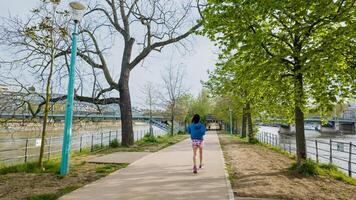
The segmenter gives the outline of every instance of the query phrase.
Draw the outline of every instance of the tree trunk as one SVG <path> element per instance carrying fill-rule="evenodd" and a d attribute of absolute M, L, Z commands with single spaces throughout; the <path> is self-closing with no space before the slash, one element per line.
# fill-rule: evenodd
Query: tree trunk
<path fill-rule="evenodd" d="M 236 121 L 235 122 L 236 126 L 237 134 L 241 134 L 239 129 L 239 125 L 238 121 L 239 123 L 238 119 L 238 115 L 236 115 Z"/>
<path fill-rule="evenodd" d="M 49 107 L 50 101 L 49 103 L 50 95 L 50 82 L 52 73 L 52 69 L 49 69 L 51 70 L 50 74 L 47 80 L 46 91 L 46 101 L 44 110 L 43 127 L 42 126 L 41 142 L 40 151 L 38 163 L 39 168 L 42 169 L 43 167 L 43 158 L 45 143 L 46 137 L 46 133 L 47 123 L 49 112 Z M 50 67 L 52 68 L 52 66 Z"/>
<path fill-rule="evenodd" d="M 231 120 L 231 124 L 232 128 L 231 126 L 232 130 L 232 134 L 235 134 L 235 125 L 234 120 L 234 116 L 232 113 Z"/>
<path fill-rule="evenodd" d="M 149 132 L 150 136 L 151 136 L 155 135 L 153 134 L 152 119 L 152 98 L 150 93 L 150 101 L 149 99 L 150 104 L 149 117 Z"/>
<path fill-rule="evenodd" d="M 171 132 L 170 130 L 172 137 L 174 134 L 174 109 L 172 105 L 171 114 Z"/>
<path fill-rule="evenodd" d="M 297 163 L 299 167 L 301 163 L 301 161 L 306 159 L 306 146 L 305 142 L 304 121 L 304 114 L 302 110 L 303 92 L 303 78 L 302 74 L 298 73 L 299 74 L 295 75 L 294 81 L 295 81 L 294 85 L 295 89 L 295 116 L 296 134 L 296 138 L 297 158 Z"/>
<path fill-rule="evenodd" d="M 132 121 L 132 114 L 131 103 L 129 87 L 129 73 L 130 73 L 129 69 L 122 69 L 119 85 L 120 101 L 121 120 L 122 130 L 122 142 L 121 142 L 123 146 L 130 146 L 134 144 L 134 139 Z"/>
<path fill-rule="evenodd" d="M 41 138 L 41 143 L 39 156 L 38 165 L 41 170 L 43 167 L 43 157 L 45 145 L 46 135 L 46 131 L 48 118 L 49 112 L 49 107 L 51 96 L 51 89 L 50 91 L 51 85 L 51 80 L 53 72 L 54 64 L 55 45 L 54 42 L 53 31 L 51 31 L 51 41 L 52 39 L 51 46 L 51 59 L 49 73 L 48 78 L 46 84 L 46 95 L 44 113 L 43 124 Z M 52 12 L 55 13 L 55 12 L 56 11 Z"/>
<path fill-rule="evenodd" d="M 251 114 L 250 103 L 247 103 L 246 106 L 246 114 L 248 129 L 248 138 L 249 142 L 252 142 L 254 138 L 253 127 L 252 118 Z"/>
<path fill-rule="evenodd" d="M 247 118 L 246 117 L 246 109 L 244 106 L 242 116 L 242 124 L 241 133 L 241 137 L 244 137 L 242 138 L 246 137 L 247 133 L 246 135 L 246 124 L 247 126 L 246 122 Z"/>

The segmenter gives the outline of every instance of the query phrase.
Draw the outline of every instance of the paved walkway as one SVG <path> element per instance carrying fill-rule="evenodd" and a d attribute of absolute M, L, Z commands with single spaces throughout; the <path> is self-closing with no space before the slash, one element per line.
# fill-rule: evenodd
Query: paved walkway
<path fill-rule="evenodd" d="M 115 172 L 95 182 L 85 186 L 67 195 L 63 196 L 60 200 L 95 200 L 99 199 L 108 200 L 191 200 L 198 200 L 202 199 L 207 200 L 216 200 L 233 199 L 233 195 L 231 191 L 230 183 L 227 181 L 222 153 L 216 132 L 208 132 L 205 138 L 204 161 L 205 167 L 196 175 L 192 173 L 192 153 L 190 141 L 189 139 L 155 153 L 146 156 L 133 163 L 126 168 Z"/>
<path fill-rule="evenodd" d="M 152 153 L 146 152 L 118 152 L 114 153 L 98 157 L 94 158 L 88 160 L 89 163 L 96 163 L 111 164 L 128 163 L 132 163 Z"/>

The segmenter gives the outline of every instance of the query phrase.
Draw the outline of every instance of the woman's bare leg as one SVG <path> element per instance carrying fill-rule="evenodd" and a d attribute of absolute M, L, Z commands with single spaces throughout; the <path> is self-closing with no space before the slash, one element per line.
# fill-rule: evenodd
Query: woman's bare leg
<path fill-rule="evenodd" d="M 203 154 L 203 148 L 201 145 L 199 148 L 200 162 L 200 166 L 202 166 Z"/>
<path fill-rule="evenodd" d="M 193 146 L 193 163 L 195 167 L 196 165 L 196 156 L 198 147 L 197 146 Z"/>

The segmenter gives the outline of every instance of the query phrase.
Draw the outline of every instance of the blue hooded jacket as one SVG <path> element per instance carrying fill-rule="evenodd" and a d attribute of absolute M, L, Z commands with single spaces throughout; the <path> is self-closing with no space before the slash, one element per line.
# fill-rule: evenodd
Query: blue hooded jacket
<path fill-rule="evenodd" d="M 200 123 L 194 124 L 195 123 L 191 124 L 190 124 L 187 129 L 188 133 L 191 135 L 191 139 L 203 140 L 203 137 L 205 134 L 206 129 L 204 125 Z"/>

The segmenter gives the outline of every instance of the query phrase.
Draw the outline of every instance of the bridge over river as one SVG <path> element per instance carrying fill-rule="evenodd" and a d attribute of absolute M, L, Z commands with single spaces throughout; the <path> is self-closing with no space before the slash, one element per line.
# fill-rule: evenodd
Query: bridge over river
<path fill-rule="evenodd" d="M 326 123 L 322 123 L 323 120 L 319 117 L 309 117 L 304 119 L 305 125 L 305 129 L 314 130 L 327 133 L 338 133 L 355 134 L 356 126 L 356 118 L 352 117 L 348 118 L 339 118 L 335 117 L 327 119 Z M 293 125 L 281 123 L 276 123 L 280 128 L 280 132 L 283 133 L 289 133 L 295 131 L 295 127 Z M 271 121 L 282 121 L 281 119 L 275 118 L 276 119 L 271 119 Z"/>
<path fill-rule="evenodd" d="M 86 112 L 74 112 L 73 117 L 73 119 L 85 119 L 93 121 L 106 120 L 118 120 L 122 119 L 120 114 L 109 112 L 111 113 L 105 113 L 101 114 Z M 32 117 L 34 116 L 29 113 L 20 114 L 4 113 L 0 113 L 0 118 L 5 119 L 29 119 L 34 118 Z M 48 119 L 51 119 L 55 121 L 60 121 L 64 120 L 66 114 L 62 113 L 57 114 L 49 113 Z M 144 115 L 141 113 L 134 113 L 132 117 L 134 119 L 132 120 L 137 120 L 144 121 L 149 120 L 149 116 Z M 162 116 L 152 116 L 152 120 L 153 119 L 157 121 L 164 121 L 168 119 Z M 42 112 L 35 117 L 41 119 L 45 116 Z"/>

